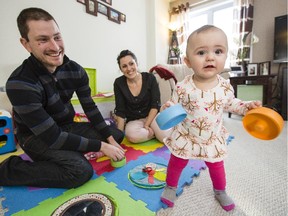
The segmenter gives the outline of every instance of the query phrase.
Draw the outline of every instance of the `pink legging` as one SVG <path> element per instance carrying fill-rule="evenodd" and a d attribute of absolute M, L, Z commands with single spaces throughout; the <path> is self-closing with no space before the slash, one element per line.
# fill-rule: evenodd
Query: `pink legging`
<path fill-rule="evenodd" d="M 180 176 L 183 170 L 186 166 L 189 160 L 185 159 L 179 158 L 171 154 L 167 170 L 167 176 L 166 181 L 167 185 L 173 187 L 177 187 Z M 213 187 L 214 189 L 219 190 L 225 190 L 226 186 L 226 179 L 225 174 L 224 163 L 225 162 L 221 161 L 219 162 L 211 163 L 209 162 L 205 162 L 209 170 L 210 177 L 212 181 Z"/>

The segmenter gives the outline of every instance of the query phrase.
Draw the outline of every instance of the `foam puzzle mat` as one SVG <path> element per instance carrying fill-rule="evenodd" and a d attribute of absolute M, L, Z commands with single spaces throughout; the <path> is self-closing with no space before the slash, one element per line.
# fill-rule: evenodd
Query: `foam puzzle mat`
<path fill-rule="evenodd" d="M 0 187 L 0 216 L 6 216 L 10 215 L 19 216 L 39 216 L 52 215 L 59 206 L 78 196 L 94 193 L 103 194 L 113 199 L 113 201 L 117 208 L 114 215 L 125 216 L 133 216 L 137 214 L 140 216 L 146 216 L 154 215 L 162 208 L 168 208 L 160 202 L 160 198 L 163 188 L 149 189 L 135 186 L 128 177 L 129 171 L 138 166 L 150 163 L 155 163 L 162 164 L 167 166 L 170 155 L 169 150 L 161 143 L 155 139 L 139 144 L 131 144 L 125 138 L 122 143 L 126 153 L 126 165 L 119 168 L 115 168 L 111 166 L 109 158 L 103 157 L 90 162 L 95 170 L 93 177 L 85 184 L 75 189 L 36 188 L 23 186 L 19 187 Z M 179 185 L 177 193 L 178 197 L 183 192 L 183 188 L 187 185 L 191 185 L 194 177 L 199 176 L 201 170 L 206 168 L 205 162 L 197 160 L 190 160 L 183 172 L 179 181 Z M 18 151 L 10 154 L 0 155 L 0 162 L 12 154 L 19 155 L 26 160 L 30 159 L 19 149 Z"/>

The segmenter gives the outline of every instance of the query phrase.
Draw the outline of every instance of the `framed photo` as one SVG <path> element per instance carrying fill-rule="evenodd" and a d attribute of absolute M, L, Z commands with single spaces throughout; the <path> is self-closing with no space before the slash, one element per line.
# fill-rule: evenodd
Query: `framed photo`
<path fill-rule="evenodd" d="M 248 76 L 257 76 L 258 74 L 258 64 L 256 63 L 251 63 L 247 65 L 249 66 L 247 68 L 248 74 Z"/>
<path fill-rule="evenodd" d="M 108 16 L 108 7 L 105 5 L 99 2 L 98 3 L 98 12 L 104 15 Z"/>
<path fill-rule="evenodd" d="M 112 0 L 100 0 L 110 5 L 112 5 Z"/>
<path fill-rule="evenodd" d="M 82 4 L 85 5 L 85 0 L 77 0 L 77 2 Z"/>
<path fill-rule="evenodd" d="M 97 16 L 98 6 L 98 4 L 96 0 L 85 0 L 86 8 L 86 12 L 92 15 Z"/>
<path fill-rule="evenodd" d="M 118 11 L 112 8 L 109 8 L 108 13 L 108 19 L 119 24 L 120 24 L 121 20 L 121 13 Z"/>
<path fill-rule="evenodd" d="M 235 77 L 241 76 L 245 76 L 245 71 L 244 73 L 243 66 L 241 65 L 237 65 L 233 66 L 230 66 L 231 71 L 229 72 L 230 76 Z"/>
<path fill-rule="evenodd" d="M 259 63 L 259 75 L 269 75 L 270 71 L 270 61 L 265 62 Z"/>
<path fill-rule="evenodd" d="M 126 22 L 126 15 L 121 13 L 121 18 L 119 19 L 123 22 Z"/>

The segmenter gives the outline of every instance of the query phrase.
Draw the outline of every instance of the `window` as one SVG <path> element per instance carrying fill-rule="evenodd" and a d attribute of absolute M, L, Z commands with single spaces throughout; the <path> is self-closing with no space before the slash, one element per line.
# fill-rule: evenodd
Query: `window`
<path fill-rule="evenodd" d="M 190 11 L 189 16 L 189 20 L 188 35 L 198 28 L 202 26 L 207 24 L 214 25 L 222 29 L 226 34 L 228 38 L 228 42 L 229 50 L 233 50 L 233 46 L 235 46 L 233 42 L 233 0 L 219 0 L 214 3 L 206 4 L 203 6 L 193 7 Z M 232 53 L 228 52 L 228 56 L 225 67 L 230 67 L 231 54 Z M 183 44 L 183 48 L 185 46 L 186 49 L 186 44 Z"/>

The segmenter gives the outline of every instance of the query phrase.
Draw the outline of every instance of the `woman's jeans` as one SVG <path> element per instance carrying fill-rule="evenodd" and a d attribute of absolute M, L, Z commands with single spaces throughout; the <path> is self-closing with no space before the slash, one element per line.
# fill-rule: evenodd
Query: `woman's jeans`
<path fill-rule="evenodd" d="M 75 151 L 50 149 L 46 144 L 34 136 L 28 137 L 17 137 L 20 144 L 25 153 L 33 160 L 33 162 L 24 160 L 18 156 L 11 156 L 0 164 L 0 186 L 13 186 L 20 185 L 40 187 L 69 188 L 75 188 L 87 182 L 92 176 L 94 172 L 92 167 L 89 162 L 83 155 L 83 153 Z M 82 136 L 87 138 L 91 138 L 106 141 L 90 124 L 89 122 L 76 122 L 63 127 L 62 130 Z M 120 144 L 124 138 L 124 134 L 116 128 L 110 126 L 111 133 L 115 140 Z"/>

